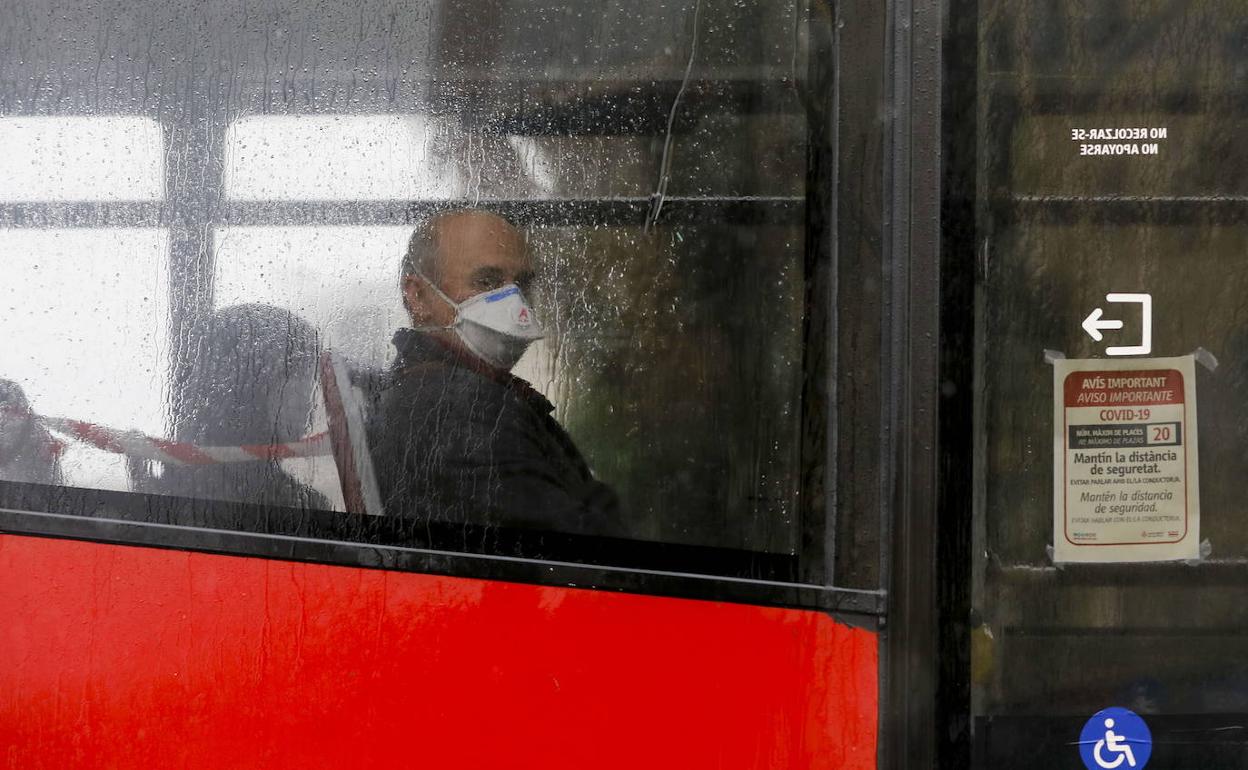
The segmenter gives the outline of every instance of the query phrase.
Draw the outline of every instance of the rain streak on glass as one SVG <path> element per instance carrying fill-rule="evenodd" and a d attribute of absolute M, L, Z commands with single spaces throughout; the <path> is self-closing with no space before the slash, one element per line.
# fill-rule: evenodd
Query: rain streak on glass
<path fill-rule="evenodd" d="M 805 63 L 804 9 L 790 2 L 591 3 L 391 2 L 16 0 L 0 25 L 0 325 L 4 412 L 0 412 L 0 451 L 26 458 L 0 467 L 2 479 L 257 504 L 231 514 L 240 527 L 269 509 L 352 511 L 357 490 L 324 434 L 352 423 L 325 388 L 326 361 L 338 361 L 350 377 L 347 397 L 370 427 L 397 374 L 393 334 L 438 304 L 403 259 L 414 231 L 440 211 L 492 211 L 522 233 L 526 266 L 514 275 L 545 332 L 512 369 L 553 405 L 553 415 L 533 417 L 580 479 L 566 518 L 537 491 L 530 511 L 472 514 L 476 497 L 441 510 L 386 508 L 399 541 L 418 544 L 433 525 L 525 527 L 747 551 L 791 560 L 800 548 L 803 323 L 810 313 L 803 218 L 808 176 L 807 115 L 795 79 Z M 526 391 L 495 373 L 462 380 L 476 363 L 446 380 L 460 395 L 405 407 L 404 420 L 453 419 L 482 403 L 489 382 L 505 381 L 509 400 Z M 458 462 L 452 444 L 495 440 L 451 431 L 399 453 L 427 453 L 410 481 L 425 490 L 449 483 L 438 464 Z M 489 448 L 483 484 L 530 489 L 535 482 L 504 458 L 526 440 L 523 431 L 512 445 Z M 435 235 L 436 258 L 418 266 L 437 273 L 452 250 L 449 224 Z M 595 533 L 585 512 L 608 501 L 612 512 Z M 356 445 L 376 437 L 371 429 L 348 434 Z M 460 535 L 456 548 L 489 548 Z"/>

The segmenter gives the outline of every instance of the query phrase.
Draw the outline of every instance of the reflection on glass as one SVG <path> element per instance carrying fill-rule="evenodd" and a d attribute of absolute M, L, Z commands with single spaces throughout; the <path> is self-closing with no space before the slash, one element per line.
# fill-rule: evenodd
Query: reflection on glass
<path fill-rule="evenodd" d="M 0 202 L 41 201 L 148 201 L 162 199 L 164 187 L 163 137 L 159 124 L 149 118 L 130 116 L 59 116 L 55 117 L 0 117 Z"/>
<path fill-rule="evenodd" d="M 136 429 L 152 435 L 163 435 L 163 404 L 168 366 L 168 234 L 160 229 L 0 230 L 0 261 L 5 279 L 0 282 L 0 378 L 18 383 L 36 414 L 74 418 L 121 429 Z M 69 443 L 62 460 L 66 483 L 76 486 L 126 489 L 124 459 L 78 443 Z"/>

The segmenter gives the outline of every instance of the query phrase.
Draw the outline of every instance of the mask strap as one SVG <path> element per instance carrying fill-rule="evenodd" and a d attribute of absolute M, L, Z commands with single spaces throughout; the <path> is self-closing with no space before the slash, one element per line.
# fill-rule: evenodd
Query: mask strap
<path fill-rule="evenodd" d="M 431 325 L 412 327 L 417 331 L 436 331 L 453 329 L 459 321 L 460 315 L 459 305 L 455 302 L 437 286 L 435 282 L 433 281 L 421 271 L 417 271 L 411 274 L 417 276 L 421 279 L 445 302 L 455 311 L 455 317 L 451 324 L 445 326 L 437 325 Z"/>

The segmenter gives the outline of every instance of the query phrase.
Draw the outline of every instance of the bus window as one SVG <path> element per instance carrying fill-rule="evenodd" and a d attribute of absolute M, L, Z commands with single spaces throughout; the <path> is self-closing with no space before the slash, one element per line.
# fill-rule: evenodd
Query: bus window
<path fill-rule="evenodd" d="M 23 311 L 0 325 L 30 347 L 6 351 L 0 376 L 24 388 L 36 421 L 66 446 L 64 485 L 158 495 L 162 523 L 442 550 L 640 564 L 796 582 L 879 588 L 884 276 L 881 253 L 882 201 L 883 27 L 866 17 L 845 111 L 831 109 L 834 21 L 823 8 L 790 1 L 590 4 L 450 2 L 414 7 L 383 0 L 334 5 L 282 1 L 197 3 L 31 3 L 4 25 L 2 110 L 25 126 L 65 125 L 11 145 L 32 198 L 0 188 L 3 246 L 21 268 L 4 287 Z M 375 465 L 380 508 L 356 510 L 335 427 L 346 422 L 325 389 L 325 360 L 345 361 L 367 429 L 350 434 Z M 104 256 L 72 274 L 76 293 L 60 291 L 67 273 L 46 267 L 78 250 Z M 108 479 L 70 457 L 83 451 L 111 458 Z M 851 195 L 841 207 L 836 153 L 845 152 Z M 56 71 L 61 87 L 48 89 L 35 71 Z M 648 544 L 657 561 L 621 556 Z M 68 435 L 53 417 L 90 425 Z M 128 503 L 113 496 L 108 510 L 128 517 Z M 838 146 L 838 119 L 856 125 Z"/>
<path fill-rule="evenodd" d="M 453 159 L 442 155 L 439 136 L 451 130 L 446 125 L 440 128 L 420 115 L 318 115 L 299 114 L 251 116 L 233 120 L 226 134 L 225 194 L 232 200 L 365 201 L 451 198 L 462 191 L 457 181 L 463 171 Z"/>
<path fill-rule="evenodd" d="M 157 122 L 139 115 L 108 116 L 41 116 L 0 118 L 0 201 L 19 207 L 39 227 L 0 226 L 0 301 L 6 309 L 0 316 L 0 378 L 10 382 L 9 411 L 0 414 L 8 457 L 0 467 L 0 478 L 13 481 L 56 480 L 75 486 L 127 489 L 124 458 L 30 423 L 29 413 L 157 433 L 163 429 L 163 406 L 168 364 L 168 233 L 157 227 L 73 227 L 58 218 L 68 201 L 107 202 L 119 210 L 161 200 L 164 192 L 163 136 Z"/>
<path fill-rule="evenodd" d="M 163 198 L 164 185 L 163 138 L 159 124 L 147 117 L 116 115 L 112 116 L 54 116 L 8 117 L 0 119 L 0 141 L 7 151 L 0 159 L 0 202 L 117 201 L 154 201 Z"/>

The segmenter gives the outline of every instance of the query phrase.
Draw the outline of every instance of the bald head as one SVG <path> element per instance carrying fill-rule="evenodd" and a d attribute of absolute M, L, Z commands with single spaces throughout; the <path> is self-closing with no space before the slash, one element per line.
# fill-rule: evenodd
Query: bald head
<path fill-rule="evenodd" d="M 533 278 L 533 270 L 524 234 L 505 219 L 493 213 L 475 210 L 457 210 L 436 215 L 423 222 L 413 234 L 403 261 L 402 289 L 405 304 L 415 326 L 448 325 L 454 318 L 454 311 L 427 286 L 426 280 L 431 281 L 455 303 L 513 282 L 526 291 Z"/>
<path fill-rule="evenodd" d="M 527 250 L 524 235 L 503 217 L 484 211 L 466 209 L 441 213 L 428 218 L 418 226 L 411 236 L 403 262 L 403 277 L 420 273 L 438 282 L 457 263 L 472 261 L 473 254 L 503 257 L 523 256 Z"/>

